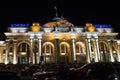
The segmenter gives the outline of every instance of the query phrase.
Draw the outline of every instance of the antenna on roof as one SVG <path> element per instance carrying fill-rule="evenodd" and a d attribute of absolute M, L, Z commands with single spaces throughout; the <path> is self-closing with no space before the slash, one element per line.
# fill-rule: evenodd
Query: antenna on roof
<path fill-rule="evenodd" d="M 58 13 L 56 5 L 54 8 L 56 11 L 56 17 L 58 17 Z"/>
<path fill-rule="evenodd" d="M 58 10 L 56 6 L 54 8 L 56 12 L 55 17 L 54 19 L 53 17 L 53 20 L 57 20 L 61 18 L 58 17 Z"/>

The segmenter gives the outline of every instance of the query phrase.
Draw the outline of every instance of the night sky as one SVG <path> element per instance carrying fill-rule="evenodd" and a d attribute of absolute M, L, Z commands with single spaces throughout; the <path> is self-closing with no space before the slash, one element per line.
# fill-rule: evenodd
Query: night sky
<path fill-rule="evenodd" d="M 56 5 L 58 13 L 59 17 L 63 15 L 63 17 L 76 26 L 85 26 L 85 22 L 86 23 L 90 22 L 88 23 L 99 24 L 97 23 L 104 24 L 111 24 L 114 29 L 114 32 L 116 32 L 120 33 L 119 26 L 120 28 L 120 23 L 119 16 L 120 18 L 118 6 L 114 3 L 111 4 L 110 2 L 99 2 L 101 1 L 92 2 L 89 0 L 89 2 L 87 1 L 73 1 L 67 0 L 69 1 L 61 0 L 45 0 L 41 2 L 29 2 L 27 3 L 19 2 L 19 5 L 16 1 L 17 4 L 14 3 L 14 5 L 7 5 L 10 6 L 5 8 L 5 6 L 0 7 L 0 40 L 5 40 L 6 36 L 5 38 L 4 32 L 7 32 L 7 28 L 9 27 L 11 23 L 27 23 L 32 24 L 32 22 L 39 22 L 41 26 L 46 23 L 52 21 L 52 20 L 55 16 L 56 11 L 55 10 L 54 8 Z M 119 34 L 117 37 L 120 38 Z M 113 6 L 114 4 L 114 8 Z"/>

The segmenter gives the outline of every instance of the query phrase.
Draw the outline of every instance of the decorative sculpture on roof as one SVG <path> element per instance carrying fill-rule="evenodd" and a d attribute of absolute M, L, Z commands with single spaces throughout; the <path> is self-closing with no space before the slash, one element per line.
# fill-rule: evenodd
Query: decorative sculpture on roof
<path fill-rule="evenodd" d="M 96 28 L 93 24 L 89 23 L 86 23 L 87 30 L 90 32 L 94 32 L 96 29 Z"/>
<path fill-rule="evenodd" d="M 43 25 L 45 27 L 50 27 L 48 28 L 53 27 L 73 27 L 74 25 L 66 20 L 66 19 L 63 18 L 63 14 L 60 19 L 58 16 L 58 13 L 56 5 L 54 8 L 56 12 L 55 17 L 55 19 L 54 17 L 52 22 L 49 22 Z"/>
<path fill-rule="evenodd" d="M 36 22 L 32 24 L 31 29 L 33 32 L 37 32 L 40 31 L 41 27 L 39 23 L 37 22 Z"/>

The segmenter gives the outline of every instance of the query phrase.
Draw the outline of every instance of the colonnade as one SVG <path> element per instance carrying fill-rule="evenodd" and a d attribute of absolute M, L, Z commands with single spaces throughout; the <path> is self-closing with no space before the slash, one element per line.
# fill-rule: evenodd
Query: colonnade
<path fill-rule="evenodd" d="M 91 63 L 94 58 L 94 62 L 98 62 L 101 61 L 101 54 L 100 52 L 99 45 L 98 32 L 86 32 L 86 39 L 84 43 L 86 48 L 87 49 L 83 51 L 86 51 L 83 53 L 86 53 L 86 61 L 87 63 Z M 37 63 L 38 65 L 41 61 L 40 57 L 41 59 L 42 55 L 43 57 L 41 48 L 42 46 L 42 36 L 43 32 L 29 32 L 30 36 L 30 58 L 29 63 L 31 64 L 35 64 L 35 61 L 33 53 L 33 41 L 35 37 L 38 39 L 38 57 L 39 55 Z M 75 32 L 73 31 L 71 31 L 71 36 L 72 46 L 71 44 L 73 51 L 72 49 L 73 53 L 72 51 L 73 57 L 73 61 L 75 62 L 77 61 L 76 56 L 76 47 L 75 42 L 76 44 L 75 37 Z M 17 64 L 18 63 L 17 60 L 17 40 L 13 40 L 13 64 Z M 55 33 L 56 46 L 55 44 L 56 48 L 55 55 L 56 56 L 55 60 L 57 60 L 54 62 L 58 63 L 59 62 L 59 58 L 58 53 L 59 55 L 58 44 L 57 46 L 59 38 L 59 36 L 58 38 L 59 33 L 57 30 Z M 5 60 L 5 64 L 9 64 L 8 59 L 10 45 L 9 40 L 6 40 L 6 51 Z M 110 61 L 113 62 L 115 61 L 113 57 L 113 53 L 111 45 L 111 40 L 108 41 L 108 45 L 110 56 Z M 117 51 L 118 57 L 118 61 L 120 61 L 120 41 L 117 41 L 118 48 Z M 90 46 L 94 45 L 94 57 L 93 54 L 92 47 Z M 90 43 L 93 42 L 92 44 Z"/>

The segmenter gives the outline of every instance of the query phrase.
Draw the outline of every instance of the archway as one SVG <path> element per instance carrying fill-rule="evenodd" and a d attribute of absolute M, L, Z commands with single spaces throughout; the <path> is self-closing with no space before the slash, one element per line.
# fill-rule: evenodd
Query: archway
<path fill-rule="evenodd" d="M 43 48 L 43 52 L 42 56 L 43 54 L 43 59 L 44 63 L 55 63 L 55 59 L 54 48 L 54 44 L 50 42 L 45 42 L 42 47 Z"/>
<path fill-rule="evenodd" d="M 8 60 L 9 64 L 13 64 L 13 48 L 14 47 L 10 46 L 8 56 Z"/>
<path fill-rule="evenodd" d="M 86 61 L 86 55 L 85 44 L 84 43 L 79 41 L 80 42 L 76 42 L 76 55 L 77 63 L 85 63 Z"/>
<path fill-rule="evenodd" d="M 71 57 L 70 50 L 70 46 L 66 41 L 65 43 L 64 41 L 60 43 L 60 63 L 66 64 L 71 62 Z"/>
<path fill-rule="evenodd" d="M 100 55 L 100 60 L 103 61 L 110 61 L 110 54 L 107 43 L 104 41 L 100 41 L 99 43 Z"/>
<path fill-rule="evenodd" d="M 28 64 L 29 62 L 30 54 L 30 50 L 29 45 L 25 42 L 21 42 L 18 46 L 18 55 L 17 53 L 18 60 L 18 64 Z"/>

